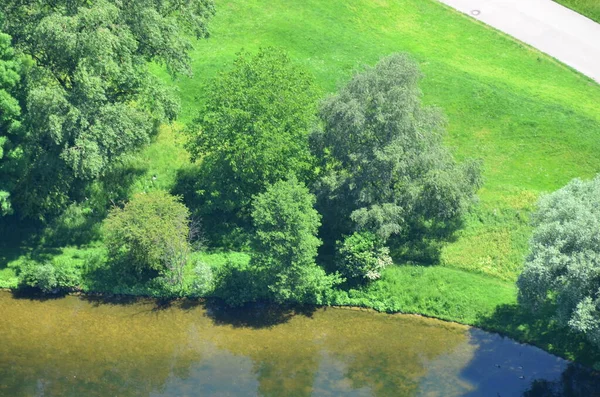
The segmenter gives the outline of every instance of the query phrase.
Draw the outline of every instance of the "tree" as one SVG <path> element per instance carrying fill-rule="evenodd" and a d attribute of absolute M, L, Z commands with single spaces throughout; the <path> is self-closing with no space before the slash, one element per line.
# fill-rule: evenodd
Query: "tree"
<path fill-rule="evenodd" d="M 111 210 L 104 224 L 104 230 L 105 240 L 111 261 L 120 268 L 124 275 L 135 275 L 138 279 L 151 278 L 159 274 L 166 279 L 169 285 L 183 288 L 183 281 L 184 271 L 191 250 L 190 241 L 190 223 L 189 210 L 180 202 L 179 198 L 162 191 L 153 191 L 148 193 L 135 195 L 123 208 L 116 207 Z"/>
<path fill-rule="evenodd" d="M 536 212 L 532 217 L 534 229 L 533 237 L 530 242 L 530 252 L 526 260 L 524 269 L 517 282 L 519 290 L 519 302 L 533 311 L 547 303 L 554 304 L 556 308 L 556 317 L 559 323 L 583 334 L 596 345 L 600 347 L 600 175 L 590 181 L 574 180 L 562 189 L 541 198 Z"/>
<path fill-rule="evenodd" d="M 381 271 L 393 263 L 389 253 L 389 249 L 384 245 L 382 240 L 375 234 L 368 232 L 358 233 L 356 232 L 338 243 L 338 252 L 337 265 L 343 276 L 352 279 L 363 281 L 375 280 L 381 278 Z"/>
<path fill-rule="evenodd" d="M 9 159 L 14 166 L 15 161 L 19 156 L 19 152 L 14 150 L 13 145 L 14 136 L 19 133 L 20 127 L 19 118 L 21 111 L 18 101 L 13 95 L 20 81 L 21 65 L 11 45 L 11 37 L 1 32 L 0 33 L 0 216 L 12 213 L 12 209 L 9 190 L 11 189 L 9 177 L 15 170 L 8 168 Z"/>
<path fill-rule="evenodd" d="M 314 133 L 312 141 L 316 156 L 321 159 L 322 176 L 316 187 L 319 197 L 319 211 L 327 216 L 324 223 L 328 230 L 327 234 L 332 241 L 356 231 L 370 231 L 386 241 L 392 236 L 410 239 L 413 232 L 426 230 L 431 236 L 453 225 L 469 207 L 481 182 L 478 163 L 472 161 L 458 165 L 443 143 L 445 120 L 440 109 L 422 106 L 418 82 L 421 77 L 417 63 L 406 55 L 395 54 L 380 61 L 377 65 L 358 74 L 336 95 L 330 97 L 323 102 L 320 109 L 322 128 Z"/>
<path fill-rule="evenodd" d="M 189 55 L 190 43 L 186 36 L 187 32 L 203 37 L 207 35 L 205 21 L 213 13 L 212 2 L 205 0 L 176 1 L 168 0 L 60 0 L 49 2 L 34 0 L 5 0 L 3 6 L 2 29 L 12 36 L 13 46 L 30 61 L 19 99 L 23 108 L 21 140 L 12 142 L 23 154 L 19 176 L 11 176 L 13 204 L 22 216 L 46 218 L 58 214 L 71 202 L 84 200 L 89 183 L 106 174 L 123 156 L 147 143 L 161 122 L 174 119 L 179 108 L 174 94 L 148 71 L 148 61 L 164 63 L 171 73 L 189 72 Z"/>
<path fill-rule="evenodd" d="M 201 193 L 201 207 L 208 213 L 219 211 L 239 214 L 242 218 L 249 215 L 252 197 L 265 191 L 266 187 L 286 177 L 291 172 L 306 180 L 313 171 L 313 161 L 308 144 L 308 139 L 315 117 L 317 96 L 310 76 L 292 62 L 286 54 L 273 48 L 261 49 L 254 57 L 245 51 L 238 54 L 233 69 L 220 75 L 209 88 L 210 95 L 192 129 L 193 134 L 189 147 L 193 159 L 201 161 L 200 181 L 198 189 Z"/>
<path fill-rule="evenodd" d="M 274 299 L 279 302 L 322 303 L 326 293 L 338 280 L 338 276 L 328 276 L 322 268 L 316 265 L 315 260 L 318 247 L 322 244 L 317 235 L 320 224 L 320 216 L 314 208 L 315 197 L 293 176 L 287 180 L 276 182 L 263 193 L 256 196 L 253 204 L 252 217 L 256 231 L 252 243 L 254 254 L 251 264 L 262 272 L 265 281 Z"/>

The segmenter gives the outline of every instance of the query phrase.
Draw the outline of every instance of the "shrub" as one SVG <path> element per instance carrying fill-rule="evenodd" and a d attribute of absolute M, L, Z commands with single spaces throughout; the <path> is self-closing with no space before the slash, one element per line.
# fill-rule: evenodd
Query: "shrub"
<path fill-rule="evenodd" d="M 534 233 L 530 243 L 530 252 L 517 283 L 519 290 L 519 302 L 532 310 L 549 303 L 556 306 L 556 317 L 559 323 L 585 335 L 592 342 L 600 347 L 600 175 L 591 181 L 574 180 L 565 187 L 540 199 L 538 211 L 533 215 Z"/>
<path fill-rule="evenodd" d="M 81 273 L 79 269 L 67 261 L 46 262 L 40 263 L 31 261 L 26 263 L 21 267 L 21 271 L 19 275 L 19 286 L 35 288 L 39 289 L 45 293 L 55 293 L 65 291 L 70 291 L 78 288 L 81 283 Z"/>
<path fill-rule="evenodd" d="M 110 258 L 125 274 L 134 275 L 139 278 L 151 278 L 159 274 L 172 285 L 183 287 L 183 281 L 184 271 L 190 251 L 190 222 L 188 209 L 180 202 L 178 197 L 173 196 L 163 191 L 154 191 L 144 194 L 137 194 L 122 208 L 116 207 L 110 211 L 104 225 L 104 235 Z"/>
<path fill-rule="evenodd" d="M 338 253 L 337 264 L 338 268 L 343 275 L 350 279 L 371 280 L 375 280 L 381 277 L 381 271 L 386 267 L 392 264 L 392 260 L 389 254 L 389 249 L 383 243 L 382 239 L 373 233 L 367 232 L 359 233 L 358 232 L 347 237 L 341 242 L 338 243 Z"/>
<path fill-rule="evenodd" d="M 190 288 L 190 295 L 198 297 L 206 297 L 213 293 L 215 288 L 215 278 L 211 266 L 202 261 L 198 261 L 193 269 L 193 277 L 192 282 Z"/>
<path fill-rule="evenodd" d="M 315 197 L 309 193 L 308 189 L 293 176 L 286 181 L 280 181 L 270 186 L 265 193 L 256 196 L 253 205 L 252 217 L 255 228 L 255 233 L 252 245 L 255 254 L 251 263 L 263 276 L 272 297 L 276 302 L 323 303 L 324 294 L 340 279 L 336 276 L 329 276 L 314 262 L 321 240 L 316 236 L 320 223 L 320 216 L 314 208 Z"/>

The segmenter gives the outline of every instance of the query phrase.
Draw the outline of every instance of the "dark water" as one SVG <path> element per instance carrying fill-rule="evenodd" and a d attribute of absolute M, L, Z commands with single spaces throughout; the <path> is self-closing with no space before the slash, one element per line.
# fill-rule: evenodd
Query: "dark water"
<path fill-rule="evenodd" d="M 14 298 L 10 293 L 0 292 L 0 396 L 286 396 L 492 396 L 589 396 L 600 395 L 600 380 L 593 375 L 541 350 L 471 328 L 424 318 L 339 309 L 320 309 L 312 312 L 290 313 L 263 306 L 235 312 L 187 301 L 161 305 L 153 301 L 106 302 L 89 298 L 70 297 L 43 301 Z"/>

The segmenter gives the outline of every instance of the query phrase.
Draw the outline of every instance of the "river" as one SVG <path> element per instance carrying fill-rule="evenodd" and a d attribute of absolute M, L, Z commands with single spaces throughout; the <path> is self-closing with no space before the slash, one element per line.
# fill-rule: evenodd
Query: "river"
<path fill-rule="evenodd" d="M 492 396 L 551 396 L 556 395 L 591 396 L 600 391 L 600 381 L 589 372 L 536 348 L 473 328 L 415 316 L 382 314 L 369 311 L 327 308 L 299 311 L 284 310 L 269 306 L 256 306 L 242 310 L 227 310 L 216 305 L 184 300 L 168 303 L 142 299 L 107 300 L 93 297 L 70 297 L 43 300 L 17 297 L 8 292 L 0 292 L 0 396 L 7 396 L 254 396 Z"/>

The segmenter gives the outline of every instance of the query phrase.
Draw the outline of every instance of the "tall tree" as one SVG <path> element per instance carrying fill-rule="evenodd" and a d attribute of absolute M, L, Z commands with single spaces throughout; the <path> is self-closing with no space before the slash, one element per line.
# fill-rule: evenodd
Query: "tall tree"
<path fill-rule="evenodd" d="M 15 160 L 19 157 L 19 153 L 14 151 L 14 141 L 20 129 L 20 124 L 18 120 L 21 112 L 20 106 L 17 100 L 13 95 L 20 80 L 21 65 L 15 54 L 15 52 L 11 45 L 11 37 L 1 32 L 0 33 L 0 216 L 8 214 L 12 212 L 12 208 L 10 200 L 10 176 L 15 171 L 8 168 L 9 160 L 11 165 L 15 165 Z"/>
<path fill-rule="evenodd" d="M 600 175 L 590 181 L 574 180 L 565 187 L 540 199 L 537 212 L 533 216 L 534 233 L 530 243 L 530 252 L 527 258 L 524 269 L 517 282 L 519 289 L 519 302 L 534 311 L 546 303 L 554 304 L 556 309 L 556 317 L 559 323 L 585 335 L 593 343 L 600 347 Z"/>
<path fill-rule="evenodd" d="M 243 52 L 238 55 L 232 70 L 222 73 L 211 85 L 206 105 L 196 122 L 189 148 L 194 159 L 201 161 L 201 175 L 198 189 L 201 193 L 202 207 L 209 212 L 220 211 L 238 214 L 249 218 L 250 204 L 254 195 L 264 192 L 267 186 L 274 183 L 292 173 L 303 179 L 307 178 L 313 171 L 313 161 L 309 150 L 308 139 L 315 117 L 317 98 L 312 78 L 281 51 L 271 48 L 266 48 L 253 55 Z"/>
<path fill-rule="evenodd" d="M 368 231 L 376 234 L 385 241 L 392 236 L 399 236 L 407 240 L 416 229 L 434 230 L 444 228 L 461 217 L 473 200 L 475 192 L 480 185 L 480 174 L 477 162 L 456 163 L 443 141 L 445 121 L 443 114 L 438 108 L 422 106 L 421 101 L 422 94 L 417 85 L 421 75 L 416 62 L 406 55 L 395 54 L 380 61 L 377 65 L 358 74 L 337 94 L 325 100 L 320 109 L 322 128 L 313 135 L 313 143 L 316 154 L 322 161 L 323 175 L 317 186 L 320 198 L 320 212 L 326 216 L 323 222 L 335 239 L 356 231 Z"/>
<path fill-rule="evenodd" d="M 318 248 L 322 241 L 316 236 L 320 225 L 320 216 L 314 208 L 315 198 L 304 185 L 293 176 L 285 181 L 280 181 L 270 186 L 264 193 L 257 195 L 253 204 L 252 216 L 255 229 L 253 244 L 254 257 L 252 263 L 262 274 L 274 299 L 279 302 L 323 303 L 324 295 L 337 281 L 337 276 L 328 276 L 315 262 Z"/>
<path fill-rule="evenodd" d="M 148 61 L 163 63 L 174 74 L 180 72 L 189 73 L 189 55 L 190 43 L 186 36 L 189 31 L 199 37 L 207 36 L 205 21 L 213 12 L 212 2 L 205 0 L 176 1 L 162 0 L 61 0 L 49 2 L 37 0 L 8 0 L 3 3 L 4 20 L 1 27 L 12 36 L 14 47 L 31 59 L 32 64 L 24 79 L 22 102 L 22 124 L 25 132 L 19 146 L 26 160 L 13 190 L 14 203 L 21 215 L 41 217 L 58 213 L 70 202 L 82 199 L 90 182 L 103 175 L 125 154 L 147 143 L 159 124 L 176 116 L 179 107 L 173 94 L 148 71 Z"/>

